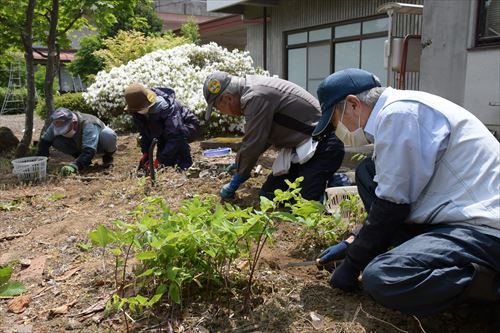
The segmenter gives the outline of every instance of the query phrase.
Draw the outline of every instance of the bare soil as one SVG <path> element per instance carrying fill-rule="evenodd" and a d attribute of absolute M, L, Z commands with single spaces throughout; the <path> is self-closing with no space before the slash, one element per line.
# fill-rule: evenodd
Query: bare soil
<path fill-rule="evenodd" d="M 77 244 L 88 243 L 87 234 L 98 224 L 109 225 L 115 219 L 128 219 L 127 213 L 147 195 L 162 196 L 173 209 L 179 206 L 180 201 L 196 194 L 216 194 L 221 186 L 229 180 L 229 176 L 214 171 L 231 161 L 235 156 L 209 159 L 202 158 L 199 143 L 192 143 L 192 154 L 201 171 L 200 176 L 194 177 L 168 169 L 158 175 L 158 185 L 154 187 L 136 177 L 136 164 L 141 154 L 134 134 L 121 134 L 114 166 L 110 169 L 102 169 L 100 159 L 96 158 L 92 167 L 77 177 L 62 178 L 58 174 L 59 168 L 72 159 L 55 151 L 51 152 L 48 168 L 48 181 L 36 184 L 19 184 L 5 161 L 0 164 L 0 203 L 4 208 L 0 210 L 0 265 L 10 264 L 15 270 L 14 280 L 24 282 L 30 298 L 24 311 L 17 313 L 10 312 L 7 299 L 0 300 L 0 332 L 126 332 L 126 327 L 122 315 L 105 316 L 101 308 L 114 290 L 112 261 L 108 260 L 103 268 L 102 252 L 97 248 L 84 253 Z M 206 290 L 189 298 L 178 316 L 168 324 L 170 310 L 165 310 L 163 315 L 146 321 L 129 322 L 129 331 L 142 332 L 399 332 L 486 332 L 492 315 L 487 307 L 464 308 L 431 316 L 419 318 L 388 309 L 376 303 L 361 290 L 350 293 L 332 289 L 328 284 L 328 274 L 313 267 L 284 267 L 285 263 L 314 258 L 320 249 L 307 250 L 298 226 L 280 222 L 272 245 L 267 245 L 263 252 L 256 278 L 256 290 L 251 311 L 242 310 L 238 294 L 224 299 L 205 296 Z M 272 161 L 271 152 L 260 159 L 264 173 L 250 179 L 239 191 L 235 204 L 243 206 L 254 205 L 258 202 L 258 189 L 264 180 Z M 17 126 L 14 132 L 20 138 L 23 116 L 3 116 L 0 120 L 2 127 L 6 117 L 17 117 L 17 121 L 9 119 L 11 126 Z"/>

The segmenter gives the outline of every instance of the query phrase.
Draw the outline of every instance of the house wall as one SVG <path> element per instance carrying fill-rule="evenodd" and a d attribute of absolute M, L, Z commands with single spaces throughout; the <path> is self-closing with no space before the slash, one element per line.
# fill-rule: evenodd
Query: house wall
<path fill-rule="evenodd" d="M 420 89 L 446 98 L 466 108 L 474 114 L 491 129 L 496 130 L 498 138 L 500 131 L 500 46 L 488 48 L 473 48 L 474 42 L 476 7 L 476 1 L 455 1 L 452 7 L 446 1 L 434 0 L 425 0 L 423 19 L 422 43 L 430 45 L 422 49 L 420 83 Z"/>
<path fill-rule="evenodd" d="M 380 0 L 358 0 L 354 1 L 342 0 L 281 0 L 278 7 L 269 7 L 266 12 L 271 19 L 267 27 L 267 68 L 272 74 L 284 77 L 284 68 L 283 35 L 286 31 L 336 22 L 380 14 L 375 11 L 380 5 L 392 1 Z M 247 29 L 247 48 L 257 66 L 263 66 L 263 25 L 249 25 Z M 419 18 L 407 16 L 395 21 L 393 26 L 394 34 L 398 35 L 404 31 L 411 33 L 408 29 L 420 29 Z M 409 0 L 404 2 L 421 4 L 422 0 Z"/>
<path fill-rule="evenodd" d="M 467 60 L 467 46 L 470 11 L 470 1 L 456 1 L 452 7 L 445 1 L 430 0 L 425 2 L 423 16 L 424 23 L 422 31 L 422 43 L 429 45 L 422 50 L 421 63 L 420 89 L 446 98 L 458 104 L 463 106 L 465 81 Z"/>
<path fill-rule="evenodd" d="M 500 138 L 500 47 L 494 49 L 470 51 L 467 54 L 467 58 L 465 78 L 465 89 L 463 106 L 474 114 L 490 129 L 496 131 L 497 138 Z"/>

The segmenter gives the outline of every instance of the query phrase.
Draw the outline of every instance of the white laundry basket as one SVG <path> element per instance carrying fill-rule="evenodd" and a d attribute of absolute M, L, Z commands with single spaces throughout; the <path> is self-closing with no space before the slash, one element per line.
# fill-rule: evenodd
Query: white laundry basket
<path fill-rule="evenodd" d="M 326 211 L 332 214 L 340 212 L 340 202 L 347 199 L 352 195 L 358 195 L 357 186 L 343 186 L 341 187 L 330 187 L 325 190 L 325 205 Z"/>
<path fill-rule="evenodd" d="M 47 157 L 43 156 L 32 156 L 16 159 L 11 162 L 13 166 L 13 173 L 17 176 L 19 180 L 24 182 L 35 181 L 40 181 L 45 180 L 46 176 L 47 164 Z"/>

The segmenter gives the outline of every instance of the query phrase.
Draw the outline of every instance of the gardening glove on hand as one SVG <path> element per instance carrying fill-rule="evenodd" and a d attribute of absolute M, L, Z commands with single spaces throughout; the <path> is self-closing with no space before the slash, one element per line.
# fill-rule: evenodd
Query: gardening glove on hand
<path fill-rule="evenodd" d="M 248 179 L 248 177 L 244 177 L 237 173 L 235 174 L 234 174 L 232 179 L 230 183 L 224 185 L 220 191 L 220 195 L 222 199 L 229 199 L 234 198 L 236 190 L 238 189 L 240 185 Z"/>
<path fill-rule="evenodd" d="M 156 159 L 153 161 L 153 165 L 154 169 L 158 169 L 160 165 L 160 163 L 158 159 Z M 150 170 L 150 168 L 149 161 L 146 161 L 146 162 L 143 169 L 147 172 L 151 171 Z"/>
<path fill-rule="evenodd" d="M 324 265 L 333 261 L 339 260 L 344 258 L 347 252 L 349 245 L 349 243 L 345 240 L 343 240 L 343 241 L 335 245 L 333 245 L 329 247 L 320 254 L 319 259 L 319 264 Z"/>
<path fill-rule="evenodd" d="M 145 152 L 141 158 L 139 162 L 139 169 L 145 169 L 145 166 L 148 160 L 148 153 Z"/>
<path fill-rule="evenodd" d="M 323 268 L 330 272 L 334 271 L 335 265 L 335 261 L 340 260 L 344 258 L 348 249 L 349 243 L 345 240 L 337 244 L 329 247 L 321 253 L 317 261 L 318 263 L 318 267 Z"/>
<path fill-rule="evenodd" d="M 356 288 L 360 271 L 359 269 L 355 267 L 346 259 L 335 269 L 330 279 L 330 283 L 331 287 L 341 289 L 345 291 L 351 291 Z"/>
<path fill-rule="evenodd" d="M 73 174 L 76 174 L 77 172 L 78 171 L 76 166 L 71 164 L 67 165 L 66 165 L 61 168 L 60 173 L 63 176 L 69 176 Z"/>
<path fill-rule="evenodd" d="M 233 175 L 235 172 L 237 168 L 237 167 L 236 163 L 232 163 L 226 167 L 225 170 L 228 173 Z"/>

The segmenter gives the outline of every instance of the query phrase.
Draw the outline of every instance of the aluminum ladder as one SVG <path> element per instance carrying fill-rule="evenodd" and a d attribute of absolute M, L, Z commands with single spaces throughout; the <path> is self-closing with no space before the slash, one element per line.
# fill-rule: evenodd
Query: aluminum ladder
<path fill-rule="evenodd" d="M 10 64 L 9 75 L 9 80 L 6 94 L 1 107 L 0 111 L 0 115 L 6 114 L 10 112 L 14 113 L 20 110 L 24 113 L 26 108 L 24 98 L 19 94 L 19 90 L 23 87 L 23 83 L 21 73 L 21 65 L 19 61 L 18 62 Z"/>

